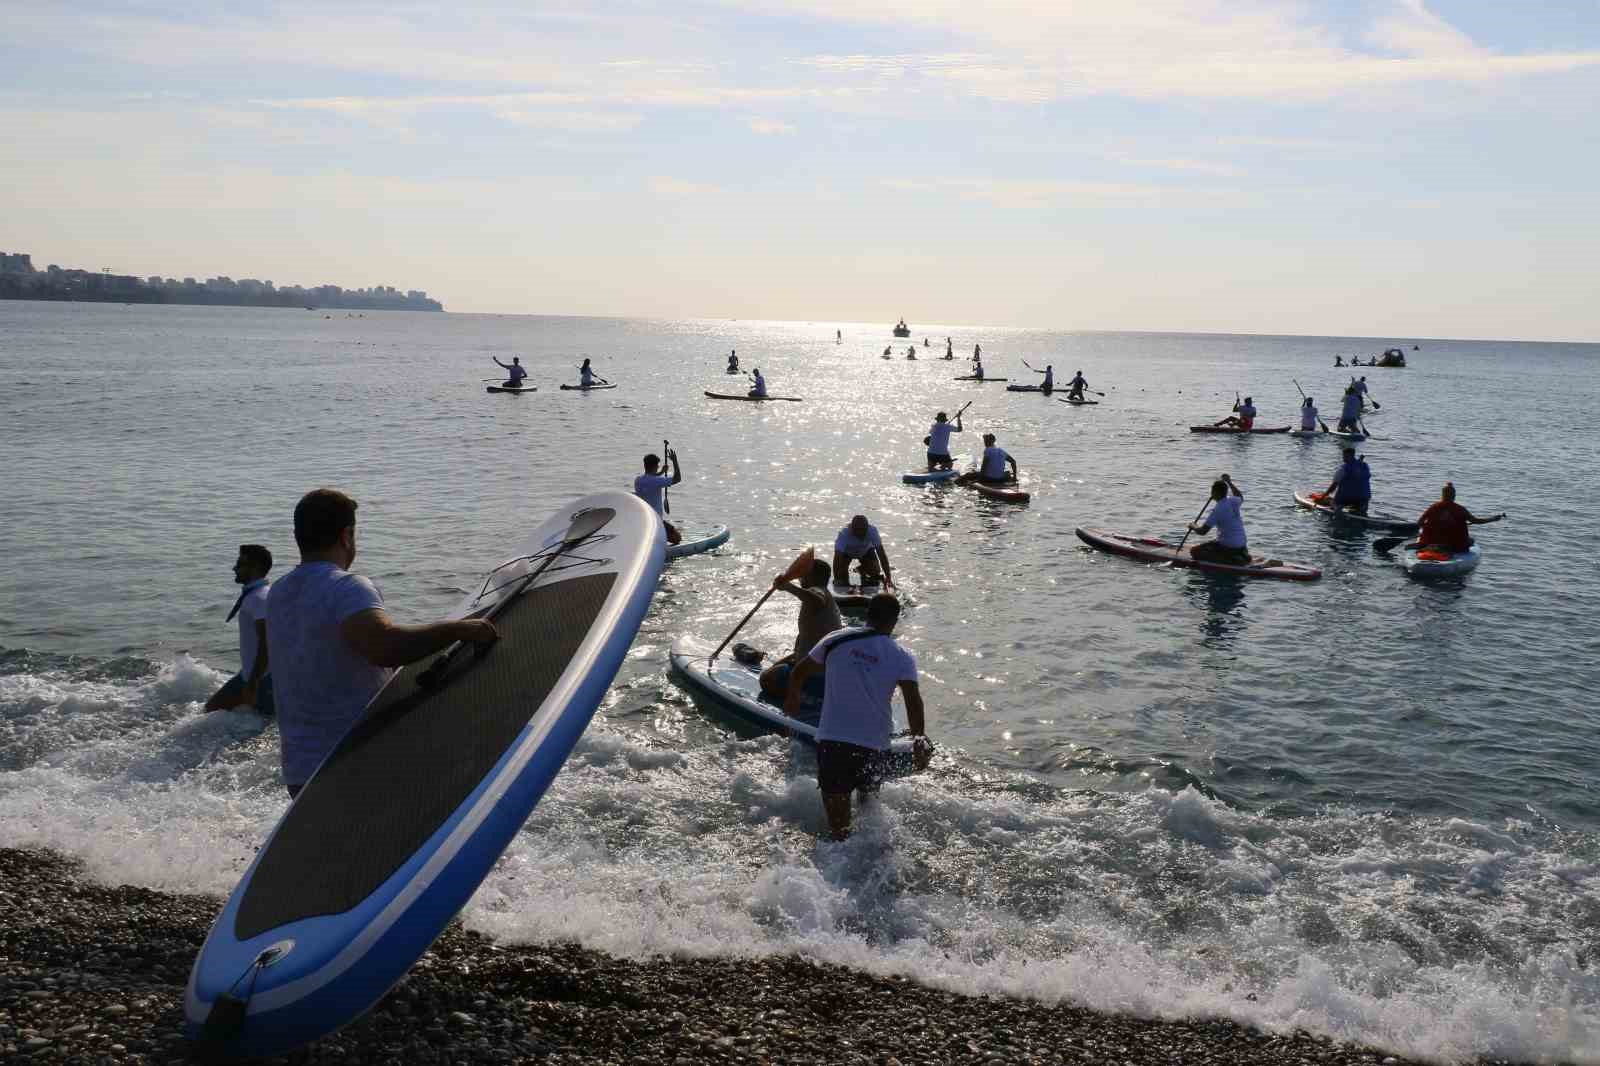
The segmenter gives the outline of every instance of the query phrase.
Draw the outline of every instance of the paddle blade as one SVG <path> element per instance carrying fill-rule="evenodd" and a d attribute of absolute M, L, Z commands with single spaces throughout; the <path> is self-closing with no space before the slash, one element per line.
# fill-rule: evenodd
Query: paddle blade
<path fill-rule="evenodd" d="M 800 553 L 783 573 L 782 581 L 796 581 L 810 572 L 815 560 L 815 547 L 808 547 Z"/>

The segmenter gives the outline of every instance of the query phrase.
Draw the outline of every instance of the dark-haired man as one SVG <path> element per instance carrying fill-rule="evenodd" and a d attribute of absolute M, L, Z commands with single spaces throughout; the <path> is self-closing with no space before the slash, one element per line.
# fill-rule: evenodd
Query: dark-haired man
<path fill-rule="evenodd" d="M 857 514 L 836 536 L 832 569 L 834 583 L 849 585 L 851 563 L 857 563 L 861 585 L 876 585 L 880 583 L 893 587 L 892 570 L 879 531 L 869 523 L 865 515 Z"/>
<path fill-rule="evenodd" d="M 911 734 L 925 740 L 924 712 L 915 658 L 891 637 L 901 610 L 897 598 L 880 592 L 869 602 L 866 628 L 840 630 L 821 639 L 790 673 L 785 711 L 794 715 L 808 679 L 821 670 L 826 680 L 823 707 L 817 733 L 818 782 L 832 838 L 840 841 L 850 835 L 852 792 L 859 792 L 864 803 L 877 792 L 888 770 L 893 723 L 891 700 L 896 687 L 902 693 Z"/>
<path fill-rule="evenodd" d="M 671 522 L 666 520 L 664 508 L 664 490 L 680 483 L 684 479 L 676 452 L 668 449 L 665 459 L 672 472 L 663 473 L 662 458 L 653 453 L 643 456 L 644 473 L 636 476 L 634 483 L 634 494 L 651 506 L 663 521 L 667 542 L 671 544 L 681 543 L 681 533 Z"/>
<path fill-rule="evenodd" d="M 269 667 L 267 631 L 268 574 L 273 562 L 270 550 L 259 544 L 242 544 L 233 567 L 234 580 L 242 589 L 224 623 L 238 617 L 241 669 L 210 697 L 205 705 L 205 711 L 227 710 L 242 706 L 253 707 L 264 716 L 274 714 L 274 693 Z"/>
<path fill-rule="evenodd" d="M 385 611 L 381 594 L 371 581 L 348 570 L 356 557 L 355 500 L 337 490 L 322 487 L 304 495 L 294 510 L 294 531 L 302 562 L 273 586 L 267 629 L 274 655 L 274 670 L 284 784 L 293 798 L 389 679 L 394 668 L 422 659 L 458 641 L 487 645 L 499 637 L 493 624 L 483 619 L 462 619 L 417 626 L 396 625 Z"/>
<path fill-rule="evenodd" d="M 761 673 L 760 682 L 763 693 L 772 699 L 783 700 L 786 696 L 789 676 L 795 664 L 805 657 L 821 638 L 843 627 L 842 616 L 829 588 L 833 570 L 825 560 L 814 560 L 810 569 L 798 582 L 784 582 L 782 574 L 774 580 L 772 588 L 792 595 L 800 601 L 797 636 L 791 653 L 779 659 Z M 819 676 L 808 694 L 814 697 L 822 695 Z"/>

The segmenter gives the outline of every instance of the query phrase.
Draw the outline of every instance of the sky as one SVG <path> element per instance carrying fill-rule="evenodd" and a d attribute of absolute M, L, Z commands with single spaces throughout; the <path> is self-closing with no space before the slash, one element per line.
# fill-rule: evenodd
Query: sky
<path fill-rule="evenodd" d="M 788 0 L 409 3 L 0 2 L 0 250 L 33 253 L 34 261 L 126 273 L 423 288 L 453 311 L 999 325 L 1051 328 L 1599 341 L 1600 6 L 1591 2 L 1175 0 Z"/>

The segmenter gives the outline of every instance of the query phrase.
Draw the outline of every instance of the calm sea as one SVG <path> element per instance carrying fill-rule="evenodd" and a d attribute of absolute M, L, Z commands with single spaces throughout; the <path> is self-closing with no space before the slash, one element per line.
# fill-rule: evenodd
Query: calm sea
<path fill-rule="evenodd" d="M 282 809 L 274 729 L 247 715 L 200 715 L 198 702 L 237 667 L 229 567 L 239 542 L 261 541 L 292 566 L 291 507 L 306 488 L 336 484 L 361 500 L 360 570 L 377 580 L 401 620 L 438 616 L 525 531 L 581 492 L 630 485 L 642 455 L 670 437 L 688 475 L 671 500 L 684 526 L 731 525 L 725 550 L 672 563 L 623 673 L 565 771 L 466 913 L 469 925 L 507 940 L 570 938 L 619 955 L 801 953 L 969 992 L 999 992 L 1159 1015 L 1220 1014 L 1269 1027 L 1298 1026 L 1443 1060 L 1487 1055 L 1600 1061 L 1600 710 L 1596 481 L 1592 421 L 1600 346 L 1404 339 L 1412 367 L 1363 370 L 1382 411 L 1370 420 L 1376 506 L 1415 515 L 1453 478 L 1468 508 L 1512 517 L 1480 531 L 1484 565 L 1466 580 L 1419 584 L 1370 551 L 1371 538 L 1295 509 L 1292 490 L 1326 485 L 1337 462 L 1332 442 L 1199 437 L 1185 427 L 1226 415 L 1236 390 L 1254 396 L 1266 425 L 1293 419 L 1301 384 L 1329 413 L 1348 378 L 1333 356 L 1376 353 L 1401 339 L 1066 333 L 916 324 L 919 361 L 880 359 L 889 324 L 679 321 L 160 307 L 0 302 L 0 560 L 0 846 L 48 846 L 83 859 L 96 878 L 224 894 Z M 719 640 L 802 546 L 823 544 L 858 510 L 878 524 L 912 605 L 900 633 L 918 657 L 940 758 L 931 774 L 895 787 L 847 845 L 817 844 L 821 815 L 808 760 L 779 738 L 740 739 L 703 714 L 667 672 L 667 647 L 681 633 Z M 1175 538 L 1223 471 L 1243 486 L 1252 546 L 1326 572 L 1316 585 L 1221 580 L 1089 552 L 1073 535 L 1080 524 Z M 966 452 L 989 430 L 1019 459 L 1032 504 L 997 505 L 960 490 L 903 486 L 934 412 L 968 402 Z M 1085 408 L 951 380 L 966 364 L 937 361 L 948 334 L 962 358 L 981 342 L 989 374 L 1033 383 L 1023 360 L 1065 378 L 1081 368 L 1105 401 Z M 710 401 L 730 348 L 799 405 Z M 481 382 L 514 353 L 531 369 L 537 395 L 490 396 Z M 751 642 L 779 649 L 793 636 L 792 608 L 773 602 L 746 632 Z M 586 395 L 556 391 L 586 354 L 619 389 Z"/>

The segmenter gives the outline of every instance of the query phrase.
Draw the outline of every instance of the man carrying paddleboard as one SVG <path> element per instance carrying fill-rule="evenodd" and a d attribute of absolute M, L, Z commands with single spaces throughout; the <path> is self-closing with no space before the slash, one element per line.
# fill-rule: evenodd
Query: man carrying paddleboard
<path fill-rule="evenodd" d="M 1250 430 L 1258 413 L 1251 397 L 1245 397 L 1242 402 L 1238 400 L 1236 395 L 1236 402 L 1233 408 L 1234 414 L 1213 423 L 1214 426 L 1233 425 L 1244 431 Z"/>
<path fill-rule="evenodd" d="M 755 368 L 751 375 L 753 383 L 753 387 L 748 391 L 748 396 L 754 398 L 765 398 L 767 395 L 767 386 L 761 371 L 759 368 Z"/>
<path fill-rule="evenodd" d="M 1345 510 L 1360 515 L 1367 515 L 1371 492 L 1370 483 L 1371 471 L 1363 456 L 1357 457 L 1354 447 L 1344 447 L 1343 452 L 1343 461 L 1326 490 L 1321 494 L 1323 498 L 1332 497 L 1331 503 L 1335 511 Z"/>
<path fill-rule="evenodd" d="M 1457 502 L 1454 483 L 1446 482 L 1442 489 L 1441 498 L 1424 511 L 1418 520 L 1420 529 L 1417 539 L 1410 547 L 1433 548 L 1454 553 L 1466 552 L 1474 541 L 1467 530 L 1470 525 L 1493 523 L 1505 519 L 1506 513 L 1480 519 Z"/>
<path fill-rule="evenodd" d="M 504 383 L 504 387 L 519 388 L 527 375 L 526 369 L 521 366 L 519 357 L 514 356 L 511 364 L 502 363 L 497 357 L 491 357 L 494 362 L 508 372 L 508 378 Z"/>
<path fill-rule="evenodd" d="M 878 530 L 870 524 L 864 515 L 858 514 L 836 536 L 832 568 L 835 582 L 848 584 L 852 562 L 857 563 L 862 585 L 875 585 L 880 583 L 893 588 L 892 570 Z"/>
<path fill-rule="evenodd" d="M 826 561 L 814 559 L 810 568 L 797 582 L 785 581 L 782 574 L 773 580 L 772 589 L 785 591 L 799 600 L 798 632 L 791 654 L 781 658 L 761 673 L 760 680 L 762 693 L 775 700 L 782 701 L 786 698 L 790 675 L 795 665 L 808 654 L 820 639 L 843 627 L 842 616 L 830 590 L 832 569 Z M 804 687 L 804 696 L 819 700 L 823 694 L 823 675 L 812 676 Z"/>
<path fill-rule="evenodd" d="M 1216 539 L 1195 544 L 1190 550 L 1191 557 L 1203 561 L 1245 566 L 1251 562 L 1241 510 L 1243 493 L 1226 473 L 1212 485 L 1211 498 L 1213 502 L 1210 512 L 1203 522 L 1190 524 L 1191 531 L 1204 535 L 1215 527 L 1217 531 Z"/>
<path fill-rule="evenodd" d="M 666 458 L 673 472 L 669 475 L 662 473 L 662 458 L 652 453 L 643 457 L 644 473 L 636 476 L 633 490 L 635 495 L 650 505 L 662 519 L 668 544 L 677 544 L 681 542 L 681 533 L 672 523 L 666 520 L 664 506 L 664 490 L 682 482 L 681 465 L 674 450 L 668 450 Z"/>
<path fill-rule="evenodd" d="M 270 551 L 262 545 L 242 544 L 233 565 L 234 581 L 243 587 L 224 623 L 238 616 L 241 670 L 226 682 L 205 704 L 205 711 L 226 710 L 241 706 L 253 707 L 264 716 L 274 714 L 273 684 L 270 673 L 266 625 L 269 583 L 267 577 L 273 562 Z"/>
<path fill-rule="evenodd" d="M 369 579 L 349 572 L 356 555 L 355 514 L 358 502 L 338 490 L 321 487 L 303 496 L 294 510 L 294 535 L 301 552 L 301 563 L 272 586 L 267 624 L 273 662 L 283 778 L 290 797 L 294 797 L 390 678 L 393 669 L 427 657 L 459 641 L 485 646 L 499 638 L 491 621 L 469 618 L 415 626 L 396 625 L 384 609 L 382 595 Z"/>
<path fill-rule="evenodd" d="M 915 658 L 891 637 L 901 610 L 897 598 L 881 592 L 868 603 L 866 628 L 841 630 L 821 639 L 791 672 L 784 710 L 791 715 L 798 711 L 805 685 L 819 670 L 825 676 L 825 690 L 817 737 L 818 782 L 832 839 L 842 840 L 849 836 L 852 818 L 851 793 L 859 793 L 863 804 L 876 794 L 889 770 L 888 759 L 893 729 L 892 696 L 897 687 L 904 700 L 909 728 L 921 748 L 926 744 L 925 721 Z"/>
<path fill-rule="evenodd" d="M 945 412 L 939 411 L 926 439 L 928 470 L 945 469 L 952 469 L 954 461 L 950 453 L 950 434 L 962 432 L 961 414 L 958 410 L 953 426 L 949 421 Z"/>
<path fill-rule="evenodd" d="M 957 480 L 963 483 L 980 481 L 991 484 L 999 484 L 1012 483 L 1018 480 L 1018 465 L 1012 456 L 996 444 L 997 439 L 994 433 L 987 433 L 982 436 L 985 447 L 979 470 L 962 474 Z"/>

